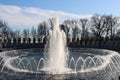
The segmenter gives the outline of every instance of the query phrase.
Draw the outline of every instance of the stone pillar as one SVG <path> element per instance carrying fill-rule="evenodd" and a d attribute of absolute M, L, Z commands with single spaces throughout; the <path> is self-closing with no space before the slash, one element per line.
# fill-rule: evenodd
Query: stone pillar
<path fill-rule="evenodd" d="M 40 38 L 42 39 L 41 42 L 43 43 L 45 36 L 44 35 Z"/>
<path fill-rule="evenodd" d="M 36 43 L 38 43 L 38 38 L 34 38 L 36 39 Z"/>
<path fill-rule="evenodd" d="M 14 43 L 14 38 L 11 38 L 11 43 Z"/>
<path fill-rule="evenodd" d="M 21 43 L 23 43 L 23 37 L 21 37 Z"/>
<path fill-rule="evenodd" d="M 31 39 L 31 42 L 29 43 L 33 43 L 33 37 L 29 38 Z"/>

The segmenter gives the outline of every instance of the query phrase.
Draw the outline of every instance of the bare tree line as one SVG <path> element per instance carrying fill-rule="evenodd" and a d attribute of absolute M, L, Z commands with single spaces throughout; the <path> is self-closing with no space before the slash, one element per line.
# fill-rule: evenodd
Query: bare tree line
<path fill-rule="evenodd" d="M 96 14 L 92 16 L 91 19 L 84 19 L 74 20 L 76 19 L 72 20 L 65 20 L 60 26 L 62 30 L 66 33 L 67 37 L 71 36 L 70 35 L 74 38 L 78 37 L 81 33 L 81 37 L 84 39 L 91 37 L 96 37 L 99 41 L 100 42 L 102 37 L 107 37 L 111 38 L 118 37 L 120 36 L 119 21 L 119 18 L 112 15 L 102 15 Z M 40 23 L 37 28 L 33 27 L 30 29 L 24 29 L 23 31 L 17 30 L 13 31 L 8 25 L 5 21 L 0 20 L 0 30 L 1 34 L 5 37 L 3 38 L 10 38 L 8 37 L 12 38 L 21 37 L 21 36 L 25 38 L 33 37 L 37 37 L 41 38 L 48 35 L 49 28 L 50 29 L 52 29 L 53 24 L 54 26 L 53 19 L 49 19 L 47 23 L 46 21 Z"/>

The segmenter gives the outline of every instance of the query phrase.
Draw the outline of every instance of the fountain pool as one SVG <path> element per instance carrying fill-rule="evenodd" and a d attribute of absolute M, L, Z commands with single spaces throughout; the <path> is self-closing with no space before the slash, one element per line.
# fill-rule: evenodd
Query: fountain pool
<path fill-rule="evenodd" d="M 6 75 L 11 77 L 12 76 L 18 76 L 15 78 L 28 78 L 32 77 L 31 80 L 33 78 L 37 80 L 38 79 L 42 79 L 44 80 L 49 79 L 53 80 L 60 79 L 60 80 L 67 79 L 83 79 L 96 80 L 94 79 L 101 80 L 109 80 L 118 77 L 120 72 L 120 68 L 119 66 L 120 64 L 119 59 L 120 61 L 120 56 L 117 52 L 108 50 L 98 49 L 83 49 L 85 48 L 77 49 L 73 49 L 69 48 L 69 55 L 67 63 L 66 67 L 67 66 L 66 70 L 63 71 L 65 72 L 60 72 L 60 73 L 53 71 L 52 72 L 46 69 L 45 66 L 47 62 L 44 60 L 46 60 L 45 58 L 43 49 L 24 50 L 18 50 L 8 51 L 0 53 L 0 59 L 1 59 L 0 63 L 1 73 L 6 74 Z"/>

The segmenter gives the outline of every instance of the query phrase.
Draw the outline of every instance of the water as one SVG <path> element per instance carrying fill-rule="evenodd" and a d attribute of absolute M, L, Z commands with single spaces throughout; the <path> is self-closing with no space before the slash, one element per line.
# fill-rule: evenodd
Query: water
<path fill-rule="evenodd" d="M 46 55 L 45 54 L 46 59 L 45 57 L 46 61 L 47 61 L 45 66 L 44 67 L 45 70 L 50 72 L 51 73 L 56 73 L 54 74 L 60 73 L 58 74 L 65 72 L 68 67 L 67 64 L 68 54 L 66 44 L 66 37 L 65 33 L 61 30 L 60 29 L 58 21 L 59 23 L 58 18 L 59 17 L 56 17 L 52 20 L 54 20 L 53 23 L 54 21 L 53 29 L 51 30 L 49 30 L 49 39 L 47 44 L 46 45 L 48 49 Z"/>
<path fill-rule="evenodd" d="M 59 72 L 61 73 L 54 71 L 50 71 L 55 69 L 49 69 L 49 70 L 45 68 L 45 67 L 47 63 L 45 62 L 47 62 L 44 55 L 44 52 L 37 49 L 34 50 L 20 50 L 10 51 L 4 52 L 0 54 L 1 58 L 0 65 L 0 71 L 1 73 L 6 75 L 10 77 L 15 76 L 16 79 L 23 78 L 27 79 L 28 78 L 33 77 L 30 79 L 32 80 L 32 78 L 37 78 L 34 80 L 40 79 L 44 80 L 49 79 L 53 80 L 60 79 L 60 80 L 69 79 L 77 80 L 81 79 L 96 80 L 94 79 L 101 80 L 109 80 L 113 78 L 118 78 L 120 71 L 120 64 L 119 59 L 120 61 L 120 55 L 116 52 L 108 50 L 90 49 L 69 49 L 69 56 L 67 61 L 67 65 L 69 66 L 65 66 L 67 70 L 64 70 L 64 72 Z M 57 71 L 59 71 L 58 69 Z"/>

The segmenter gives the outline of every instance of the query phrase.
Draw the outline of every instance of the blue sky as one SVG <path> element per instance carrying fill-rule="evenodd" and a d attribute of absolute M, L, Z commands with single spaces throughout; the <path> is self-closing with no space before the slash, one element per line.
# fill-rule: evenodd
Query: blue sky
<path fill-rule="evenodd" d="M 22 26 L 34 26 L 38 25 L 39 22 L 48 18 L 44 18 L 46 17 L 53 17 L 55 15 L 60 15 L 61 19 L 63 19 L 63 16 L 71 16 L 75 17 L 79 16 L 83 18 L 89 18 L 91 14 L 92 15 L 96 13 L 101 14 L 112 14 L 116 16 L 120 16 L 120 8 L 119 3 L 120 5 L 120 0 L 0 0 L 0 19 L 6 20 L 10 25 L 11 26 L 17 26 L 18 28 Z M 28 21 L 27 22 L 26 24 L 24 20 Z M 36 19 L 38 18 L 43 18 L 41 19 Z M 31 18 L 31 22 L 30 20 Z"/>
<path fill-rule="evenodd" d="M 105 14 L 103 13 L 109 14 L 120 15 L 120 8 L 119 3 L 120 5 L 120 0 L 59 0 L 61 1 L 57 0 L 0 0 L 1 5 L 2 4 L 9 5 L 15 5 L 23 7 L 34 7 L 39 8 L 52 10 L 61 11 L 72 13 L 79 14 L 92 14 L 96 13 Z"/>

